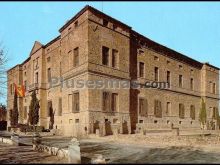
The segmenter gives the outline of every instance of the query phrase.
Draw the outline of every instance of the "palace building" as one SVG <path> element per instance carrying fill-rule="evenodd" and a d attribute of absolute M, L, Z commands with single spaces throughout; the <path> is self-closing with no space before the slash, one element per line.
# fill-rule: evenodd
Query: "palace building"
<path fill-rule="evenodd" d="M 140 34 L 127 25 L 105 14 L 90 6 L 85 6 L 82 10 L 67 22 L 59 29 L 60 35 L 45 45 L 36 40 L 28 57 L 24 62 L 13 67 L 7 72 L 8 78 L 7 109 L 13 109 L 14 89 L 14 84 L 25 86 L 25 97 L 18 97 L 19 118 L 19 122 L 25 124 L 28 122 L 28 114 L 31 98 L 31 94 L 35 90 L 40 101 L 40 118 L 39 125 L 48 129 L 50 124 L 51 111 L 55 112 L 53 129 L 58 133 L 67 136 L 76 136 L 95 133 L 99 132 L 100 135 L 110 135 L 116 130 L 120 133 L 126 134 L 133 133 L 143 130 L 166 130 L 176 127 L 182 130 L 200 130 L 199 114 L 201 106 L 201 101 L 203 98 L 206 104 L 207 118 L 207 129 L 218 129 L 216 118 L 219 104 L 219 68 L 215 67 L 208 63 L 202 63 L 155 42 Z M 170 87 L 164 88 L 105 88 L 99 89 L 86 87 L 82 88 L 77 88 L 76 86 L 62 87 L 60 84 L 54 85 L 49 84 L 56 78 L 62 78 L 62 81 L 80 80 L 86 82 L 91 82 L 99 80 L 105 80 L 126 81 L 130 82 L 135 80 L 144 85 L 147 81 L 152 82 L 168 82 Z M 214 122 L 214 127 L 209 126 L 208 122 Z"/>

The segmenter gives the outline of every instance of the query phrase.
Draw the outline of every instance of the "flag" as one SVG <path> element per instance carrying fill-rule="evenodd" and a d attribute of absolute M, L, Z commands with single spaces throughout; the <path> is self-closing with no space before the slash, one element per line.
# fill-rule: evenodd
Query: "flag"
<path fill-rule="evenodd" d="M 19 86 L 18 86 L 15 84 L 14 83 L 15 87 L 15 91 L 18 96 L 23 97 L 25 96 L 25 89 L 23 85 Z"/>

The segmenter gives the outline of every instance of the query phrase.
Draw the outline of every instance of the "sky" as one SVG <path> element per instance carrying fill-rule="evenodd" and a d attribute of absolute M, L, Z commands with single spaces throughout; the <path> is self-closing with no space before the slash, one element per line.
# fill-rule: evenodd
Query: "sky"
<path fill-rule="evenodd" d="M 45 44 L 59 35 L 58 30 L 64 25 L 66 21 L 70 19 L 86 5 L 90 5 L 119 20 L 130 26 L 136 31 L 157 42 L 197 60 L 201 62 L 207 62 L 220 68 L 220 62 L 219 58 L 220 52 L 220 2 L 101 2 L 97 2 L 0 2 L 0 41 L 2 41 L 7 52 L 9 60 L 7 67 L 10 68 L 19 63 L 21 63 L 28 57 L 35 40 Z M 0 102 L 6 100 L 0 99 Z"/>

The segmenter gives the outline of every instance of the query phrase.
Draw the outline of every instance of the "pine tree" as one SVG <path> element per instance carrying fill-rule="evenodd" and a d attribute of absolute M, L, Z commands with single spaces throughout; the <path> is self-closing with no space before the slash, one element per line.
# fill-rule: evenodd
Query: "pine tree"
<path fill-rule="evenodd" d="M 29 115 L 28 113 L 29 117 L 29 121 L 32 126 L 34 126 L 34 128 L 35 130 L 35 126 L 38 124 L 39 120 L 39 108 L 40 108 L 39 104 L 39 100 L 37 98 L 36 93 L 34 90 L 31 96 L 32 98 L 29 108 Z"/>
<path fill-rule="evenodd" d="M 201 107 L 199 117 L 200 122 L 202 125 L 204 130 L 204 127 L 206 123 L 207 116 L 206 111 L 206 105 L 203 98 L 202 97 Z"/>

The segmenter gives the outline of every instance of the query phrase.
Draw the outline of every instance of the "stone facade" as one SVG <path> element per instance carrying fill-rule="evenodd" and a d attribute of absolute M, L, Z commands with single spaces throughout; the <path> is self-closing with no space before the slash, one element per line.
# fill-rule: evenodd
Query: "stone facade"
<path fill-rule="evenodd" d="M 213 109 L 218 108 L 219 102 L 219 69 L 207 63 L 201 63 L 152 41 L 136 32 L 130 27 L 119 21 L 114 19 L 95 9 L 89 6 L 86 6 L 59 30 L 60 35 L 45 45 L 36 41 L 32 49 L 28 58 L 22 63 L 8 70 L 8 92 L 7 109 L 13 109 L 13 83 L 26 86 L 25 97 L 19 99 L 19 119 L 20 123 L 28 123 L 28 111 L 31 99 L 31 94 L 33 90 L 37 90 L 37 96 L 40 101 L 40 120 L 39 125 L 49 128 L 50 122 L 50 109 L 55 113 L 53 129 L 55 129 L 61 134 L 68 136 L 78 136 L 95 133 L 102 135 L 107 135 L 112 134 L 116 130 L 120 133 L 132 133 L 136 130 L 143 129 L 169 129 L 172 127 L 178 127 L 184 129 L 200 129 L 198 118 L 201 101 L 201 97 L 205 99 L 209 120 L 213 119 Z M 155 78 L 155 67 L 157 67 L 158 81 L 163 82 L 167 82 L 167 71 L 169 71 L 170 88 L 166 89 L 146 88 L 136 89 L 130 88 L 122 89 L 124 88 L 93 89 L 88 87 L 78 88 L 76 86 L 64 87 L 60 84 L 55 85 L 51 85 L 52 78 L 62 78 L 64 84 L 72 80 L 84 82 L 102 80 L 129 81 L 136 80 L 142 84 L 147 81 L 152 82 Z M 180 118 L 180 104 L 184 105 L 184 116 Z M 104 50 L 108 52 L 108 59 L 106 62 L 103 54 Z M 182 75 L 182 84 L 180 88 L 179 84 L 180 75 Z M 161 113 L 159 117 L 155 114 L 155 109 Z M 194 116 L 193 118 L 189 109 L 194 109 Z M 104 97 L 108 98 L 110 101 L 105 103 Z M 104 110 L 106 104 L 111 109 Z M 160 108 L 155 108 L 155 104 L 158 104 Z M 140 70 L 141 67 L 145 68 Z"/>

